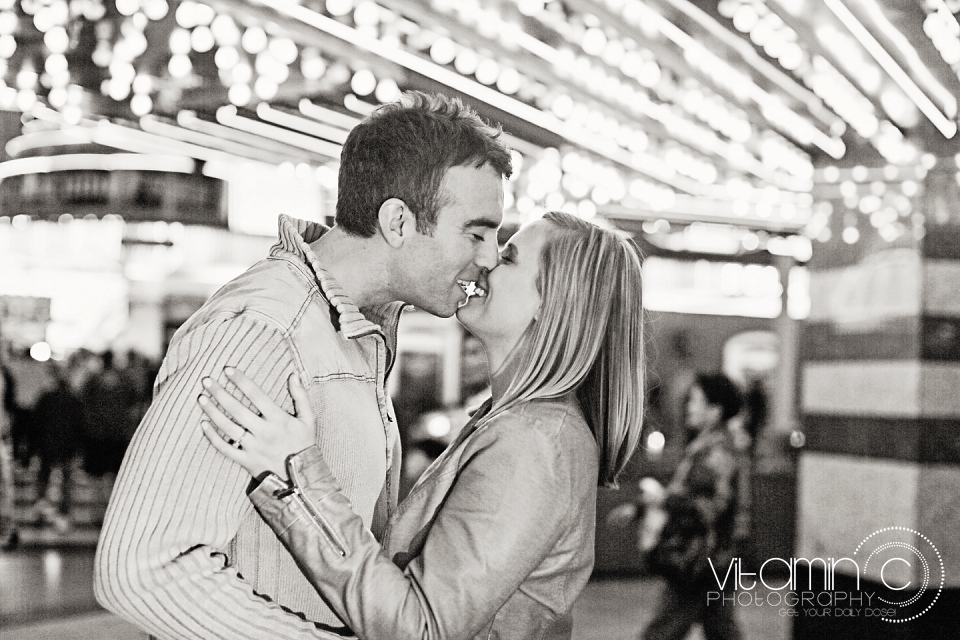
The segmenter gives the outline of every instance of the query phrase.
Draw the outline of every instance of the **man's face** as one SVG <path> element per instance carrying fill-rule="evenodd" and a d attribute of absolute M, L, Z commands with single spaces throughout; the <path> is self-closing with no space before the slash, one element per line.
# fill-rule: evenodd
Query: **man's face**
<path fill-rule="evenodd" d="M 474 282 L 480 278 L 483 271 L 493 269 L 498 261 L 497 231 L 502 221 L 503 199 L 502 177 L 491 167 L 458 166 L 448 170 L 441 184 L 441 196 L 445 204 L 440 208 L 433 236 L 417 234 L 409 244 L 407 258 L 404 262 L 404 273 L 398 274 L 401 285 L 401 299 L 437 316 L 451 317 L 466 297 L 462 283 Z"/>

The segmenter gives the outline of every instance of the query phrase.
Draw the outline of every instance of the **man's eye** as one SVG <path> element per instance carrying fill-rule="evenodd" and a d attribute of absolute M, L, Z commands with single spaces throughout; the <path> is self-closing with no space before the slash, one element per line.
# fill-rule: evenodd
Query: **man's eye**
<path fill-rule="evenodd" d="M 473 239 L 478 242 L 483 242 L 485 239 L 483 235 L 479 234 L 472 234 Z"/>

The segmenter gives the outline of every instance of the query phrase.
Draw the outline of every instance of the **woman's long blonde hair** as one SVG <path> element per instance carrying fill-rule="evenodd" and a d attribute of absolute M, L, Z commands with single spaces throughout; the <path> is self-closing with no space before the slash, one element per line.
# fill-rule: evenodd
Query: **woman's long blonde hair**
<path fill-rule="evenodd" d="M 641 304 L 641 260 L 635 246 L 614 232 L 565 213 L 549 212 L 542 218 L 554 226 L 542 249 L 537 284 L 541 297 L 539 317 L 527 330 L 514 357 L 519 358 L 516 372 L 503 397 L 492 409 L 491 416 L 525 401 L 560 397 L 574 391 L 599 448 L 599 485 L 616 486 L 617 477 L 632 456 L 640 438 L 644 400 L 643 315 Z"/>

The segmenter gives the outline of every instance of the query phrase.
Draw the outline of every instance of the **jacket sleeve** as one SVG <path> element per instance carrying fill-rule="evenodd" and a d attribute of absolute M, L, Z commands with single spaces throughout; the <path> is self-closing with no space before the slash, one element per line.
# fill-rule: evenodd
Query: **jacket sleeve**
<path fill-rule="evenodd" d="M 554 438 L 535 429 L 509 424 L 461 463 L 457 478 L 430 527 L 422 551 L 402 569 L 393 563 L 351 508 L 315 446 L 290 458 L 287 465 L 292 487 L 270 474 L 250 494 L 251 500 L 296 559 L 305 576 L 359 637 L 369 640 L 423 639 L 450 640 L 475 637 L 553 548 L 568 523 L 573 497 L 572 465 Z"/>
<path fill-rule="evenodd" d="M 159 377 L 156 396 L 130 446 L 108 507 L 95 562 L 95 593 L 100 604 L 160 638 L 209 639 L 335 638 L 255 592 L 223 553 L 251 510 L 245 495 L 250 476 L 212 448 L 198 428 L 201 413 L 196 401 L 202 376 L 210 375 L 225 383 L 221 369 L 228 364 L 245 370 L 274 400 L 292 407 L 284 382 L 295 365 L 281 333 L 264 322 L 240 315 L 216 318 L 186 334 L 171 348 Z"/>

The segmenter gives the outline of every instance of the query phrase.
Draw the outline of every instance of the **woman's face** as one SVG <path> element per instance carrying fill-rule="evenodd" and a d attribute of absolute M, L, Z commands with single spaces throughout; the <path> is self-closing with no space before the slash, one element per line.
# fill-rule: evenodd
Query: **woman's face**
<path fill-rule="evenodd" d="M 718 406 L 709 404 L 703 390 L 695 384 L 690 390 L 687 398 L 685 410 L 686 416 L 686 426 L 691 429 L 700 432 L 718 422 L 720 418 L 720 409 Z"/>
<path fill-rule="evenodd" d="M 481 283 L 486 288 L 486 296 L 472 296 L 457 312 L 457 319 L 488 348 L 512 349 L 535 317 L 540 305 L 540 297 L 536 283 L 539 271 L 541 251 L 554 225 L 546 221 L 538 220 L 524 226 L 514 235 L 501 252 L 498 265 L 488 275 L 486 281 Z"/>

